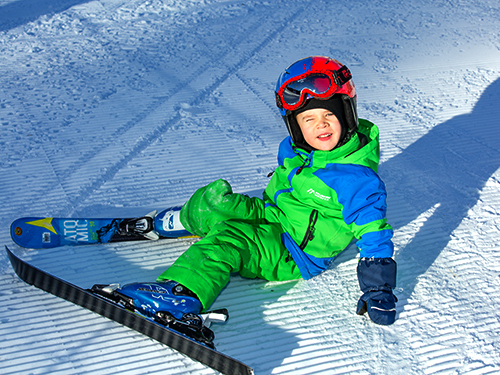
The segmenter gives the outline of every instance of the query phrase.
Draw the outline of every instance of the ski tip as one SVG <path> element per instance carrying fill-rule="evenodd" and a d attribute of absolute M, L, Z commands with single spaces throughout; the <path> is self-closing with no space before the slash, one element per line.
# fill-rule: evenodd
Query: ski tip
<path fill-rule="evenodd" d="M 14 254 L 9 248 L 6 244 L 5 247 L 5 249 L 10 262 L 12 267 L 17 275 L 20 277 L 19 274 L 20 271 L 18 266 L 17 265 L 22 262 L 19 257 Z"/>
<path fill-rule="evenodd" d="M 9 256 L 10 258 L 11 254 L 13 256 L 15 256 L 10 248 L 6 245 L 4 245 L 5 247 L 5 249 L 7 253 Z"/>

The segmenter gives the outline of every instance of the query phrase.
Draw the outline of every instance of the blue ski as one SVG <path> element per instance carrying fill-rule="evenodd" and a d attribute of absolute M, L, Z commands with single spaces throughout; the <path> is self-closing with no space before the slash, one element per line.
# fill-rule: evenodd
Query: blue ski
<path fill-rule="evenodd" d="M 41 217 L 26 217 L 15 220 L 11 225 L 11 236 L 14 242 L 20 246 L 27 248 L 42 249 L 70 245 L 82 245 L 135 240 L 156 240 L 162 238 L 175 238 L 196 237 L 184 229 L 180 223 L 179 218 L 180 207 L 171 207 L 159 213 L 154 211 L 143 217 L 135 218 L 63 218 Z"/>

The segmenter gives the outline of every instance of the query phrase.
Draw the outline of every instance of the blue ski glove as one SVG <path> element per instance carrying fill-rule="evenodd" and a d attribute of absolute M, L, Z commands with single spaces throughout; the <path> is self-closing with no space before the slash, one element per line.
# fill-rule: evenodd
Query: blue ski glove
<path fill-rule="evenodd" d="M 395 322 L 396 316 L 396 305 L 397 299 L 392 292 L 396 285 L 396 275 L 397 269 L 396 262 L 391 258 L 362 258 L 359 263 L 357 269 L 358 279 L 360 287 L 364 294 L 359 299 L 356 311 L 358 315 L 362 315 L 367 312 L 370 318 L 374 323 L 382 325 L 389 325 Z"/>

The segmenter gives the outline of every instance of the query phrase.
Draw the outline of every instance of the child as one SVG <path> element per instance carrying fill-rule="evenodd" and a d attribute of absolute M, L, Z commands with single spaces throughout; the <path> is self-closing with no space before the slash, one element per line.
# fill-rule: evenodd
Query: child
<path fill-rule="evenodd" d="M 384 325 L 393 324 L 396 314 L 395 308 L 396 298 L 392 292 L 396 282 L 396 264 L 393 259 L 392 228 L 386 221 L 386 193 L 384 184 L 376 173 L 379 160 L 378 129 L 373 123 L 357 118 L 356 93 L 349 69 L 330 57 L 313 56 L 297 61 L 286 69 L 279 77 L 276 88 L 276 101 L 290 135 L 280 143 L 278 158 L 279 163 L 261 199 L 233 193 L 229 184 L 223 180 L 218 180 L 196 191 L 180 211 L 180 220 L 188 231 L 203 238 L 195 243 L 168 269 L 159 276 L 156 283 L 140 283 L 125 285 L 114 292 L 128 298 L 135 307 L 147 315 L 152 316 L 166 310 L 170 319 L 193 325 L 193 317 L 209 307 L 229 280 L 231 272 L 237 272 L 244 277 L 280 281 L 314 277 L 327 269 L 330 262 L 356 238 L 360 253 L 360 259 L 357 269 L 359 283 L 363 293 L 357 305 L 357 314 L 361 315 L 367 312 L 373 322 Z M 207 333 L 206 341 L 212 340 Z"/>

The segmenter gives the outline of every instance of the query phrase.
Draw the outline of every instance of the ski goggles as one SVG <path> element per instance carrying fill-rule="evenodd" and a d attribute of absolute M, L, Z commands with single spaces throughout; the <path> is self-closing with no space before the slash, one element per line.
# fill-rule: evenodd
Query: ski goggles
<path fill-rule="evenodd" d="M 343 85 L 350 80 L 352 76 L 347 66 L 343 66 L 335 71 L 329 70 L 308 72 L 294 77 L 284 82 L 280 87 L 276 95 L 277 106 L 281 109 L 293 111 L 301 107 L 307 99 L 312 98 L 325 99 L 329 98 L 341 90 Z"/>

